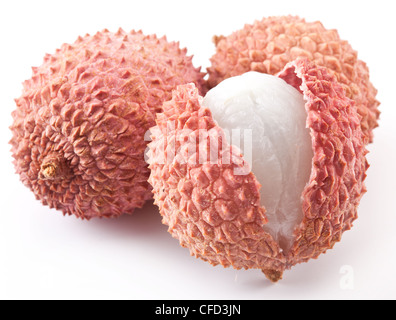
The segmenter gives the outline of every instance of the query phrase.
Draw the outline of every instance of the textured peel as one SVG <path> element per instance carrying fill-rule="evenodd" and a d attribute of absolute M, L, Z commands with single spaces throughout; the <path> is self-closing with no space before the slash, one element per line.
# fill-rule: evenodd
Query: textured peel
<path fill-rule="evenodd" d="M 293 16 L 282 16 L 265 18 L 252 24 L 245 25 L 243 29 L 237 31 L 226 37 L 222 36 L 214 37 L 216 52 L 211 59 L 211 65 L 208 69 L 209 76 L 208 84 L 211 89 L 224 79 L 251 71 L 256 71 L 274 75 L 281 71 L 287 63 L 299 57 L 304 57 L 314 61 L 317 65 L 326 67 L 336 76 L 338 81 L 345 86 L 347 96 L 355 101 L 358 112 L 362 118 L 361 123 L 362 130 L 367 139 L 366 143 L 373 140 L 373 129 L 378 126 L 377 121 L 380 113 L 378 109 L 379 103 L 376 99 L 377 91 L 369 80 L 369 71 L 365 63 L 358 59 L 358 55 L 348 42 L 341 39 L 337 31 L 333 29 L 327 30 L 319 21 L 313 22 L 307 22 L 301 18 Z"/>
<path fill-rule="evenodd" d="M 235 170 L 242 168 L 246 165 L 238 149 L 221 142 L 226 140 L 223 130 L 215 123 L 209 110 L 201 106 L 201 98 L 193 84 L 178 87 L 173 94 L 173 99 L 163 105 L 164 112 L 157 115 L 157 127 L 152 129 L 152 141 L 149 145 L 148 155 L 151 172 L 149 181 L 153 187 L 154 199 L 163 217 L 163 222 L 169 226 L 169 232 L 180 241 L 181 245 L 189 248 L 192 254 L 215 265 L 232 266 L 239 268 L 264 268 L 282 273 L 285 267 L 285 259 L 274 239 L 261 227 L 266 223 L 265 210 L 260 204 L 259 183 L 252 173 L 245 175 L 234 175 Z M 209 151 L 207 158 L 203 160 L 199 150 L 209 149 L 210 140 L 219 141 L 218 160 L 216 164 L 210 164 Z M 207 139 L 200 138 L 200 129 L 209 132 Z M 180 150 L 173 159 L 169 155 L 175 150 Z M 188 139 L 185 143 L 184 131 L 188 131 Z M 194 144 L 193 149 L 188 144 Z M 191 152 L 184 152 L 187 148 Z M 231 161 L 222 160 L 231 158 Z"/>
<path fill-rule="evenodd" d="M 349 229 L 356 216 L 357 208 L 361 197 L 365 191 L 364 182 L 367 167 L 365 143 L 360 124 L 360 119 L 353 101 L 346 97 L 344 89 L 326 68 L 317 66 L 305 59 L 298 59 L 286 66 L 279 76 L 304 94 L 307 124 L 310 129 L 314 156 L 309 183 L 302 193 L 304 218 L 295 231 L 295 239 L 289 252 L 284 252 L 270 234 L 264 231 L 263 227 L 267 222 L 263 205 L 260 201 L 260 186 L 252 171 L 245 175 L 236 175 L 234 171 L 247 165 L 238 149 L 226 143 L 219 143 L 216 163 L 211 162 L 209 148 L 211 139 L 225 141 L 224 131 L 215 122 L 209 109 L 202 106 L 202 98 L 193 84 L 179 86 L 173 93 L 173 99 L 163 105 L 164 112 L 157 115 L 157 125 L 152 130 L 152 141 L 149 145 L 148 159 L 151 172 L 149 181 L 153 188 L 155 202 L 159 207 L 164 223 L 169 226 L 169 232 L 190 250 L 191 254 L 215 265 L 220 264 L 226 267 L 261 269 L 272 282 L 282 278 L 283 271 L 298 263 L 317 257 L 340 240 L 342 232 Z M 202 138 L 201 130 L 209 132 L 206 138 Z M 223 159 L 231 159 L 229 164 Z"/>
<path fill-rule="evenodd" d="M 369 165 L 366 159 L 365 137 L 360 125 L 361 116 L 357 112 L 354 101 L 346 97 L 344 88 L 326 68 L 318 67 L 304 59 L 297 59 L 286 66 L 277 76 L 301 90 L 306 101 L 307 119 L 307 125 L 311 130 L 312 142 L 314 155 L 310 181 L 302 193 L 304 217 L 302 222 L 295 231 L 295 240 L 291 249 L 288 253 L 288 266 L 307 261 L 312 258 L 317 258 L 320 254 L 333 247 L 335 243 L 341 240 L 342 233 L 352 227 L 352 223 L 357 217 L 357 210 L 361 198 L 366 191 L 364 182 Z"/>
<path fill-rule="evenodd" d="M 105 30 L 92 36 L 79 37 L 74 44 L 65 44 L 52 55 L 47 54 L 42 65 L 33 69 L 32 78 L 24 82 L 22 96 L 16 100 L 17 108 L 12 114 L 14 121 L 11 127 L 13 136 L 11 142 L 15 168 L 22 181 L 44 204 L 81 218 L 117 216 L 124 213 L 132 213 L 134 208 L 142 206 L 152 195 L 147 180 L 150 173 L 143 158 L 146 145 L 144 138 L 146 132 L 154 123 L 154 114 L 161 110 L 162 103 L 171 97 L 171 91 L 179 84 L 194 82 L 200 89 L 203 82 L 203 74 L 191 64 L 191 57 L 186 57 L 186 49 L 180 49 L 177 43 L 169 42 L 164 38 L 158 39 L 155 35 L 145 36 L 141 31 L 128 33 L 120 29 L 116 34 Z"/>

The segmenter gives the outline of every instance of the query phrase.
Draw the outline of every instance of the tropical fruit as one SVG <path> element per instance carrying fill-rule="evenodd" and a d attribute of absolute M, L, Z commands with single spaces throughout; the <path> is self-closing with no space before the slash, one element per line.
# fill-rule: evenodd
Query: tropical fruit
<path fill-rule="evenodd" d="M 78 38 L 74 44 L 65 44 L 52 55 L 47 54 L 42 65 L 33 69 L 32 78 L 24 82 L 22 96 L 16 100 L 17 107 L 13 114 L 12 135 L 11 144 L 15 167 L 23 183 L 33 191 L 36 197 L 44 204 L 81 218 L 118 216 L 124 213 L 131 213 L 153 197 L 147 180 L 150 174 L 143 156 L 146 146 L 145 133 L 154 123 L 154 115 L 161 110 L 162 103 L 171 97 L 171 91 L 179 84 L 193 82 L 201 89 L 203 82 L 203 73 L 191 63 L 192 57 L 186 56 L 186 49 L 180 49 L 178 43 L 169 42 L 164 38 L 159 39 L 154 35 L 146 36 L 141 31 L 126 33 L 121 29 L 116 33 L 105 31 Z"/>
<path fill-rule="evenodd" d="M 377 91 L 370 81 L 368 68 L 364 62 L 358 59 L 358 54 L 347 41 L 342 40 L 335 29 L 327 30 L 320 21 L 308 22 L 301 18 L 294 16 L 267 17 L 246 26 L 228 36 L 215 36 L 216 53 L 211 57 L 211 65 L 208 69 L 209 76 L 208 83 L 209 88 L 214 87 L 224 79 L 251 71 L 256 71 L 275 75 L 282 70 L 287 63 L 299 57 L 304 57 L 314 61 L 317 65 L 327 67 L 336 77 L 339 82 L 344 85 L 348 97 L 355 101 L 358 112 L 361 117 L 362 130 L 367 139 L 366 143 L 373 141 L 373 129 L 378 126 L 377 121 L 380 113 L 378 109 L 379 103 L 376 99 Z"/>
<path fill-rule="evenodd" d="M 151 172 L 149 181 L 153 188 L 154 198 L 169 232 L 195 256 L 216 265 L 231 266 L 237 269 L 261 269 L 271 281 L 279 281 L 284 271 L 297 264 L 319 256 L 340 240 L 343 232 L 349 229 L 356 218 L 359 201 L 366 190 L 364 184 L 367 167 L 365 141 L 355 103 L 346 96 L 344 88 L 330 70 L 305 59 L 300 58 L 287 64 L 277 77 L 258 73 L 249 73 L 225 80 L 201 98 L 194 84 L 181 85 L 174 91 L 172 100 L 164 103 L 162 113 L 158 113 L 147 155 Z M 245 141 L 245 145 L 236 146 L 232 137 L 237 129 L 251 131 L 250 140 Z M 253 152 L 249 162 L 246 145 L 250 142 Z"/>

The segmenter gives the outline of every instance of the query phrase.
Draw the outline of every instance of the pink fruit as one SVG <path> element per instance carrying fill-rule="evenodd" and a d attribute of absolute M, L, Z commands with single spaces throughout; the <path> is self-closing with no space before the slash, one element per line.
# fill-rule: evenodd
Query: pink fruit
<path fill-rule="evenodd" d="M 281 71 L 287 63 L 299 57 L 304 57 L 314 61 L 317 65 L 327 67 L 330 72 L 334 74 L 339 82 L 345 86 L 347 97 L 355 100 L 358 113 L 362 117 L 361 124 L 362 130 L 366 137 L 368 142 L 373 140 L 373 129 L 378 126 L 377 121 L 380 113 L 378 109 L 379 103 L 376 99 L 377 91 L 370 81 L 368 68 L 364 62 L 358 59 L 358 54 L 347 41 L 341 40 L 336 29 L 328 30 L 319 22 L 307 22 L 299 17 L 289 16 L 265 18 L 252 24 L 245 25 L 243 29 L 237 31 L 226 37 L 222 36 L 214 37 L 216 52 L 211 59 L 211 66 L 208 70 L 209 75 L 208 84 L 211 89 L 224 79 L 242 74 L 248 71 L 256 71 L 274 75 Z"/>
<path fill-rule="evenodd" d="M 154 123 L 154 114 L 161 110 L 162 103 L 171 98 L 171 91 L 179 84 L 194 82 L 200 89 L 203 82 L 203 74 L 191 64 L 191 57 L 186 57 L 186 49 L 180 49 L 177 43 L 169 42 L 164 38 L 159 39 L 154 35 L 146 36 L 139 32 L 126 33 L 121 28 L 116 34 L 105 30 L 92 36 L 79 37 L 73 45 L 65 44 L 52 55 L 47 54 L 42 65 L 33 69 L 32 79 L 25 81 L 22 96 L 16 100 L 17 108 L 13 113 L 14 122 L 11 127 L 13 136 L 11 142 L 15 168 L 22 181 L 44 204 L 81 218 L 110 217 L 132 212 L 143 205 L 152 195 L 148 181 L 149 171 L 144 159 L 145 144 L 144 135 Z"/>
<path fill-rule="evenodd" d="M 159 207 L 163 220 L 172 236 L 179 240 L 181 245 L 189 249 L 191 254 L 214 265 L 232 266 L 237 269 L 261 269 L 270 280 L 275 282 L 282 278 L 283 272 L 297 264 L 319 256 L 340 240 L 343 232 L 351 228 L 352 222 L 356 219 L 359 202 L 365 192 L 364 181 L 368 166 L 365 156 L 367 152 L 358 114 L 354 102 L 346 96 L 343 87 L 327 68 L 318 66 L 305 59 L 298 59 L 287 64 L 278 76 L 301 92 L 305 100 L 306 124 L 310 131 L 313 155 L 310 177 L 302 192 L 300 205 L 303 215 L 295 226 L 290 245 L 286 247 L 276 239 L 268 228 L 271 223 L 266 216 L 266 204 L 261 202 L 260 189 L 262 183 L 252 171 L 248 170 L 244 174 L 236 173 L 246 169 L 247 164 L 239 149 L 229 144 L 223 129 L 213 117 L 212 112 L 203 105 L 203 100 L 194 84 L 180 85 L 173 93 L 173 98 L 163 105 L 164 112 L 157 115 L 156 125 L 152 130 L 152 141 L 149 145 L 148 160 L 151 171 L 149 181 L 153 188 L 155 202 Z M 217 149 L 211 149 L 211 141 L 218 141 Z M 251 99 L 257 99 L 247 92 Z"/>

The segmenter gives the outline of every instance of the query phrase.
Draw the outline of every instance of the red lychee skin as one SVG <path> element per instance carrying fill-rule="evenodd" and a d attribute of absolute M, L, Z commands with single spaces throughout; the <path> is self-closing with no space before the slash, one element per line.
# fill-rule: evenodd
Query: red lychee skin
<path fill-rule="evenodd" d="M 340 241 L 342 233 L 352 227 L 352 223 L 357 217 L 357 209 L 361 198 L 366 191 L 364 183 L 366 172 L 369 166 L 366 157 L 365 138 L 360 126 L 360 116 L 357 112 L 354 101 L 345 96 L 344 87 L 336 81 L 335 77 L 328 72 L 326 68 L 318 67 L 304 59 L 298 59 L 286 65 L 278 76 L 297 88 L 303 93 L 306 102 L 307 120 L 307 125 L 310 129 L 314 154 L 310 179 L 302 194 L 303 200 L 302 206 L 304 215 L 303 221 L 295 231 L 295 241 L 287 256 L 287 263 L 288 267 L 317 257 L 328 249 L 332 248 L 336 242 Z"/>
<path fill-rule="evenodd" d="M 180 241 L 181 245 L 190 249 L 191 254 L 215 265 L 232 266 L 236 268 L 263 268 L 283 272 L 285 265 L 285 259 L 279 247 L 268 233 L 260 227 L 267 223 L 264 208 L 260 206 L 259 183 L 253 174 L 243 175 L 235 175 L 234 170 L 245 166 L 241 153 L 237 149 L 227 145 L 223 148 L 221 141 L 218 152 L 218 162 L 214 164 L 206 163 L 200 164 L 198 160 L 199 153 L 193 154 L 182 152 L 183 148 L 191 149 L 182 137 L 185 131 L 189 132 L 188 141 L 196 141 L 196 151 L 208 149 L 211 140 L 222 141 L 226 139 L 223 130 L 216 125 L 209 110 L 201 106 L 201 98 L 193 84 L 178 87 L 173 93 L 173 99 L 163 105 L 164 112 L 157 115 L 157 127 L 152 129 L 153 134 L 148 153 L 151 172 L 149 181 L 153 187 L 154 199 L 163 217 L 163 223 L 169 226 L 169 232 Z M 173 148 L 180 151 L 173 161 L 164 161 L 172 152 Z M 200 136 L 200 130 L 210 131 L 210 138 L 204 139 Z M 225 154 L 230 154 L 231 161 L 222 161 L 228 158 Z M 170 130 L 171 126 L 174 120 L 174 130 Z"/>
<path fill-rule="evenodd" d="M 326 30 L 321 22 L 307 22 L 303 19 L 293 16 L 282 16 L 265 18 L 252 24 L 245 25 L 243 29 L 237 31 L 226 37 L 222 36 L 214 37 L 216 52 L 211 59 L 211 65 L 208 69 L 209 78 L 207 83 L 210 89 L 226 78 L 243 74 L 248 71 L 256 71 L 274 75 L 281 71 L 287 63 L 299 57 L 304 57 L 314 61 L 317 65 L 326 67 L 336 75 L 338 81 L 345 85 L 347 96 L 355 101 L 359 113 L 362 117 L 361 124 L 362 129 L 367 139 L 366 143 L 373 141 L 373 129 L 378 126 L 378 120 L 380 113 L 378 109 L 379 103 L 376 99 L 377 91 L 369 80 L 369 71 L 365 63 L 357 58 L 357 53 L 347 41 L 341 40 L 336 29 Z"/>
<path fill-rule="evenodd" d="M 11 127 L 13 137 L 11 141 L 15 167 L 23 183 L 33 191 L 36 197 L 46 205 L 87 220 L 93 217 L 112 217 L 127 213 L 132 213 L 134 209 L 142 207 L 147 200 L 152 199 L 151 188 L 147 181 L 150 174 L 143 156 L 146 148 L 145 134 L 154 123 L 154 113 L 161 111 L 162 102 L 170 99 L 172 90 L 179 84 L 194 82 L 201 89 L 204 75 L 191 64 L 191 57 L 186 57 L 186 49 L 180 49 L 177 43 L 169 42 L 164 38 L 158 39 L 155 35 L 145 36 L 141 31 L 128 33 L 120 29 L 116 34 L 105 30 L 92 36 L 79 37 L 73 45 L 65 44 L 52 55 L 46 55 L 41 66 L 33 69 L 33 78 L 25 81 L 22 96 L 16 100 L 17 108 L 13 113 L 14 122 Z"/>
<path fill-rule="evenodd" d="M 247 165 L 238 149 L 220 142 L 217 163 L 196 160 L 209 153 L 210 139 L 225 139 L 224 132 L 213 119 L 210 110 L 201 105 L 201 98 L 193 84 L 179 86 L 173 93 L 173 99 L 163 105 L 164 112 L 157 115 L 157 126 L 152 129 L 152 141 L 149 145 L 148 159 L 151 172 L 149 181 L 153 188 L 155 203 L 159 206 L 164 224 L 169 225 L 169 232 L 195 256 L 216 265 L 231 266 L 237 269 L 259 268 L 273 283 L 281 279 L 283 271 L 298 263 L 307 261 L 333 247 L 334 243 L 340 240 L 342 232 L 349 229 L 357 216 L 356 211 L 361 197 L 365 191 L 364 182 L 367 165 L 364 137 L 360 127 L 360 119 L 353 101 L 346 97 L 343 87 L 326 68 L 317 66 L 305 59 L 298 59 L 286 66 L 279 76 L 302 92 L 306 101 L 307 123 L 311 132 L 314 155 L 310 180 L 303 192 L 303 220 L 295 231 L 295 241 L 289 252 L 282 251 L 271 235 L 263 231 L 262 226 L 267 223 L 264 204 L 260 204 L 259 183 L 252 172 L 246 175 L 236 175 L 234 169 Z M 230 164 L 224 163 L 221 156 L 228 153 L 232 155 Z M 201 130 L 209 130 L 210 134 L 203 140 Z M 173 150 L 179 150 L 175 157 L 171 157 Z M 210 160 L 209 155 L 202 159 Z"/>

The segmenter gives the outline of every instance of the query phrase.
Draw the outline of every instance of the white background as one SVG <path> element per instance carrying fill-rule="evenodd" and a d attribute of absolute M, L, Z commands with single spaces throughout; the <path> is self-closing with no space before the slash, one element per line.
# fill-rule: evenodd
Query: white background
<path fill-rule="evenodd" d="M 394 34 L 396 30 L 392 1 L 248 1 L 202 1 L 80 1 L 2 1 L 0 5 L 0 178 L 0 298 L 9 299 L 267 299 L 396 299 L 396 236 L 395 227 L 396 163 L 395 48 Z M 156 209 L 151 204 L 132 215 L 110 220 L 81 221 L 72 216 L 63 217 L 61 213 L 43 206 L 20 182 L 13 168 L 8 142 L 10 138 L 11 111 L 15 108 L 14 99 L 21 94 L 22 81 L 31 77 L 31 66 L 39 66 L 45 53 L 52 53 L 64 42 L 73 43 L 78 36 L 107 28 L 114 32 L 120 27 L 126 30 L 141 29 L 147 34 L 167 35 L 168 40 L 177 41 L 194 57 L 194 64 L 206 68 L 215 49 L 211 39 L 214 34 L 228 34 L 264 16 L 297 14 L 310 21 L 321 20 L 327 29 L 336 28 L 343 39 L 348 40 L 370 68 L 372 82 L 379 89 L 378 98 L 382 103 L 380 127 L 375 130 L 375 141 L 369 148 L 368 159 L 371 165 L 366 182 L 368 192 L 364 195 L 359 210 L 359 217 L 352 230 L 345 233 L 341 242 L 317 260 L 297 266 L 284 274 L 284 279 L 275 285 L 268 282 L 258 270 L 240 271 L 215 267 L 193 257 L 168 234 Z"/>

